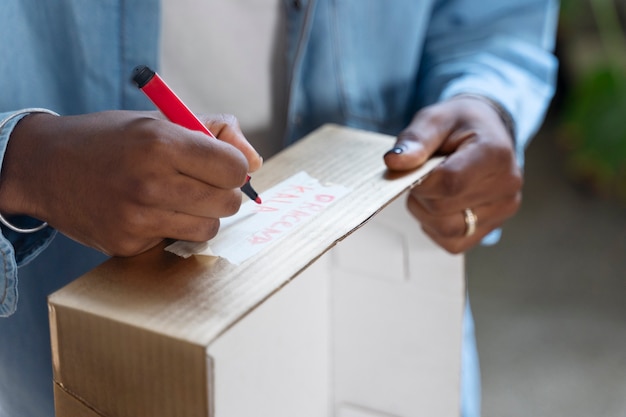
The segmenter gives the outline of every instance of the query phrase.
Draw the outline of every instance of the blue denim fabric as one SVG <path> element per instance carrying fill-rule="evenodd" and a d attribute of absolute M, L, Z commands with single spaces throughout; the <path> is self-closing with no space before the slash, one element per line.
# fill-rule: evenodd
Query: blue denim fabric
<path fill-rule="evenodd" d="M 35 0 L 6 0 L 0 7 L 0 35 L 3 58 L 0 63 L 0 120 L 23 108 L 40 107 L 51 109 L 63 115 L 77 114 L 114 109 L 137 109 L 150 108 L 149 102 L 130 81 L 130 75 L 134 66 L 141 63 L 156 66 L 159 29 L 159 0 L 123 0 L 90 2 L 88 6 L 80 0 L 53 0 L 42 2 Z M 0 317 L 8 315 L 15 311 L 17 300 L 17 267 L 28 262 L 48 244 L 55 232 L 49 228 L 35 234 L 27 235 L 11 232 L 3 227 L 0 239 L 3 272 L 0 277 Z M 0 133 L 0 160 L 3 159 L 9 135 L 20 118 L 15 118 Z M 60 275 L 64 268 L 59 268 Z"/>
<path fill-rule="evenodd" d="M 467 299 L 463 320 L 463 327 L 461 361 L 461 384 L 460 391 L 461 417 L 480 417 L 481 413 L 481 379 L 478 352 L 476 342 L 473 316 L 471 310 L 469 299 Z"/>
<path fill-rule="evenodd" d="M 96 0 L 86 2 L 82 0 L 3 0 L 0 5 L 0 38 L 2 58 L 0 62 L 0 120 L 23 108 L 42 107 L 67 115 L 114 109 L 148 109 L 153 107 L 142 93 L 130 82 L 131 71 L 138 63 L 157 67 L 160 9 L 160 0 Z M 82 246 L 61 235 L 52 238 L 55 233 L 50 227 L 36 234 L 18 234 L 2 228 L 0 240 L 1 269 L 0 274 L 0 316 L 13 315 L 0 319 L 0 416 L 53 417 L 52 370 L 46 296 L 103 261 L 106 257 L 100 253 Z M 8 124 L 0 134 L 0 155 L 3 159 L 7 140 L 18 119 Z"/>
<path fill-rule="evenodd" d="M 1 262 L 0 285 L 0 317 L 5 317 L 15 313 L 18 295 L 17 290 L 17 271 L 18 267 L 26 264 L 36 256 L 44 247 L 48 245 L 55 233 L 53 229 L 48 227 L 36 233 L 30 234 L 21 234 L 14 232 L 2 225 L 2 232 L 7 238 L 0 237 L 0 257 Z M 0 113 L 0 121 L 9 120 L 0 132 L 0 164 L 8 142 L 9 133 L 23 116 L 11 117 L 12 113 Z M 31 227 L 28 222 L 35 220 L 26 218 L 15 224 L 24 227 Z M 18 251 L 14 251 L 14 246 L 9 242 L 13 242 Z"/>
<path fill-rule="evenodd" d="M 359 0 L 283 0 L 287 17 L 289 84 L 288 133 L 285 141 L 287 145 L 324 123 L 332 122 L 397 135 L 420 107 L 462 92 L 482 93 L 500 103 L 512 115 L 517 127 L 516 144 L 521 165 L 525 146 L 538 127 L 553 92 L 556 63 L 552 55 L 558 4 L 556 0 L 393 0 Z M 127 79 L 133 66 L 142 63 L 157 67 L 159 0 L 2 0 L 0 7 L 0 39 L 2 43 L 0 66 L 0 116 L 27 107 L 44 107 L 65 115 L 113 109 L 139 109 L 152 107 L 145 98 Z M 17 300 L 17 266 L 33 261 L 19 269 L 20 302 L 14 315 L 0 320 L 0 416 L 52 417 L 53 411 L 46 295 L 103 261 L 104 256 L 59 235 L 50 243 L 54 231 L 48 229 L 35 235 L 23 236 L 2 230 L 0 245 L 3 269 L 0 273 L 0 315 L 13 313 Z M 480 416 L 480 384 L 472 320 L 468 305 L 464 328 L 462 388 L 463 417 Z M 1 132 L 2 152 L 15 122 Z"/>
<path fill-rule="evenodd" d="M 419 108 L 460 93 L 482 94 L 501 104 L 511 115 L 516 125 L 517 157 L 522 165 L 525 147 L 540 125 L 554 91 L 557 63 L 552 53 L 558 17 L 558 0 L 423 0 L 393 0 L 393 7 L 385 0 L 362 1 L 358 0 L 301 0 L 295 8 L 292 1 L 285 1 L 288 15 L 288 59 L 291 72 L 287 143 L 291 143 L 326 121 L 396 135 L 406 126 Z"/>

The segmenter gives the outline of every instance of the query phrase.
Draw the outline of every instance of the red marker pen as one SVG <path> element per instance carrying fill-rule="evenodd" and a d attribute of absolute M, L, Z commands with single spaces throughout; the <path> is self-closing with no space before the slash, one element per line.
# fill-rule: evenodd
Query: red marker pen
<path fill-rule="evenodd" d="M 161 78 L 158 74 L 145 65 L 139 65 L 133 71 L 133 80 L 137 85 L 164 115 L 172 122 L 189 129 L 202 132 L 213 138 L 217 138 L 210 131 L 191 111 L 176 95 Z M 250 183 L 250 176 L 248 175 L 246 182 L 240 189 L 250 198 L 260 205 L 261 199 L 253 188 Z"/>

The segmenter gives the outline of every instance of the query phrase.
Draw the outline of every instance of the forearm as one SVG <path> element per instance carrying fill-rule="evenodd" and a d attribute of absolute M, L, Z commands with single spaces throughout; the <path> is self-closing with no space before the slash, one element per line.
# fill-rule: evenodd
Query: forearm
<path fill-rule="evenodd" d="M 557 63 L 552 53 L 557 21 L 558 3 L 551 0 L 535 1 L 513 1 L 504 3 L 482 2 L 479 10 L 454 10 L 444 2 L 438 10 L 429 31 L 420 85 L 425 86 L 423 91 L 424 105 L 443 100 L 462 93 L 480 94 L 497 102 L 510 114 L 515 125 L 515 139 L 518 162 L 523 165 L 523 152 L 529 140 L 541 124 L 550 101 L 553 95 Z M 458 20 L 452 31 L 446 22 L 454 18 Z"/>

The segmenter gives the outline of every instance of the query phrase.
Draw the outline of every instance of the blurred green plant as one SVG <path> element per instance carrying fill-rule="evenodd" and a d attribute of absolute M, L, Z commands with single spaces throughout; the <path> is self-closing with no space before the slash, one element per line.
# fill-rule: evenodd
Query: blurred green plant
<path fill-rule="evenodd" d="M 566 161 L 568 172 L 577 180 L 588 186 L 601 195 L 618 199 L 626 204 L 626 33 L 620 20 L 625 8 L 613 0 L 562 0 L 560 38 L 570 51 L 564 54 L 570 59 L 560 64 L 576 68 L 569 68 L 569 85 L 565 93 L 560 122 L 559 136 L 567 151 Z"/>

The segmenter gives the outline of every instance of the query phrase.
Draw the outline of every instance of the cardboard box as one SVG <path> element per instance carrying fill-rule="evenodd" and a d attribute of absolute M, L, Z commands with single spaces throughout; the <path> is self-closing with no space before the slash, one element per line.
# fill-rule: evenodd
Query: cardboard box
<path fill-rule="evenodd" d="M 323 183 L 341 184 L 350 191 L 318 213 L 315 218 L 281 235 L 257 253 L 237 265 L 218 257 L 195 256 L 185 259 L 164 251 L 162 246 L 134 258 L 113 258 L 49 297 L 57 417 L 201 416 L 205 417 L 292 416 L 365 417 L 458 416 L 464 280 L 463 257 L 449 255 L 429 241 L 404 208 L 404 198 L 398 198 L 429 169 L 392 176 L 386 170 L 381 157 L 395 142 L 389 137 L 328 124 L 270 160 L 254 177 L 255 188 L 262 192 L 301 170 Z"/>

